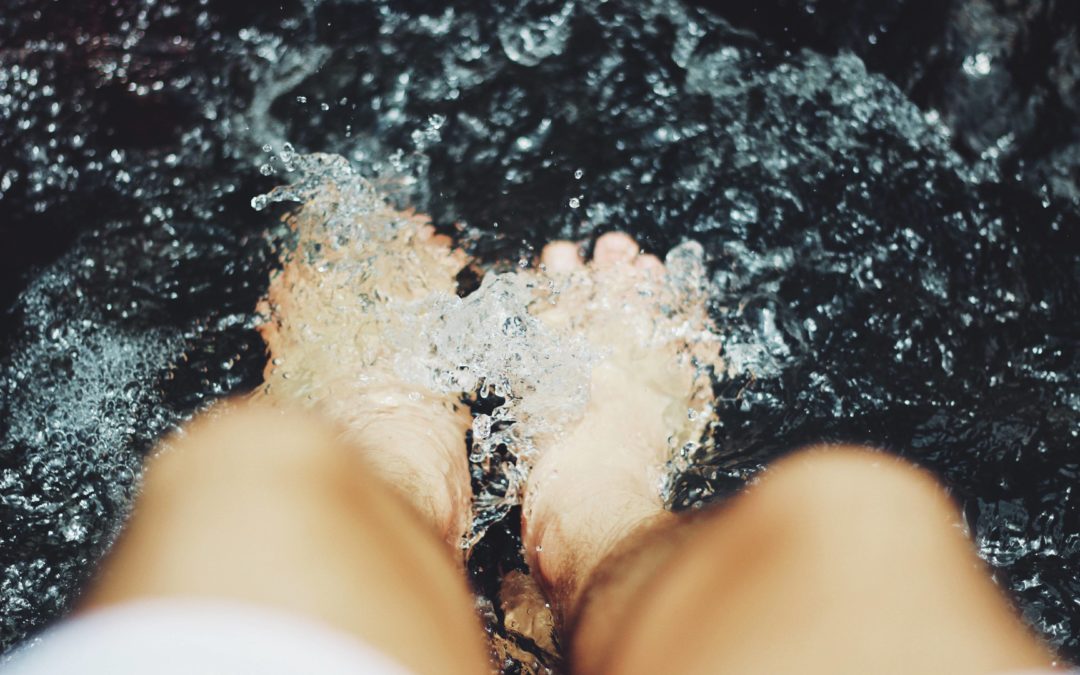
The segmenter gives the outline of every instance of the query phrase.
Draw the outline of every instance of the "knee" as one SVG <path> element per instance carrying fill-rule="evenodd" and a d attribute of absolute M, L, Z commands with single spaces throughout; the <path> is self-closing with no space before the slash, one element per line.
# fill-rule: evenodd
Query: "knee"
<path fill-rule="evenodd" d="M 930 473 L 892 455 L 871 449 L 854 446 L 827 445 L 810 447 L 792 454 L 770 467 L 748 496 L 759 512 L 799 534 L 841 545 L 857 544 L 860 548 L 875 547 L 890 549 L 923 544 L 961 531 L 962 518 L 943 487 Z"/>
<path fill-rule="evenodd" d="M 190 491 L 196 486 L 201 491 L 213 490 L 216 484 L 231 492 L 251 482 L 284 492 L 312 483 L 322 483 L 346 470 L 348 453 L 343 450 L 334 429 L 312 415 L 277 409 L 268 405 L 246 401 L 227 401 L 202 414 L 161 444 L 147 463 L 144 474 L 143 495 L 149 497 L 156 492 L 173 493 L 179 489 Z"/>
<path fill-rule="evenodd" d="M 907 498 L 922 500 L 944 496 L 944 489 L 932 474 L 892 454 L 868 447 L 851 445 L 815 445 L 794 452 L 779 460 L 768 469 L 763 479 L 762 484 L 775 483 L 802 496 L 814 495 L 814 502 L 830 503 L 835 498 L 849 498 L 902 495 Z"/>

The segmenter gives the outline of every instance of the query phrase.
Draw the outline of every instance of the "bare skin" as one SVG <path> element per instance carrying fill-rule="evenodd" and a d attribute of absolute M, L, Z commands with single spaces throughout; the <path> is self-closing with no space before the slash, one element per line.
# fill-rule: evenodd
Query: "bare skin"
<path fill-rule="evenodd" d="M 418 217 L 387 212 L 372 217 L 400 219 L 401 226 L 386 247 L 377 274 L 380 293 L 374 293 L 372 276 L 356 275 L 347 262 L 329 268 L 295 255 L 273 279 L 263 312 L 269 318 L 262 330 L 272 356 L 266 370 L 267 386 L 250 400 L 217 407 L 165 442 L 147 468 L 130 523 L 80 605 L 86 611 L 144 599 L 191 597 L 224 599 L 276 608 L 314 619 L 351 634 L 418 673 L 483 673 L 491 669 L 472 597 L 463 578 L 460 538 L 469 521 L 470 496 L 464 438 L 468 415 L 455 400 L 400 382 L 386 364 L 393 356 L 393 344 L 383 337 L 392 326 L 392 303 L 435 290 L 451 289 L 464 258 Z"/>
<path fill-rule="evenodd" d="M 554 306 L 538 308 L 537 313 L 552 326 L 584 333 L 595 347 L 607 355 L 593 370 L 589 404 L 580 423 L 560 438 L 549 440 L 531 474 L 524 501 L 523 541 L 530 564 L 557 603 L 572 613 L 587 577 L 612 548 L 633 530 L 673 519 L 663 508 L 661 488 L 673 447 L 700 434 L 700 428 L 688 422 L 688 410 L 712 402 L 707 378 L 696 377 L 689 348 L 676 332 L 687 323 L 702 329 L 706 321 L 703 303 L 680 307 L 678 316 L 662 322 L 657 317 L 666 289 L 663 266 L 655 256 L 639 254 L 639 246 L 626 234 L 615 232 L 599 237 L 591 264 L 584 265 L 577 246 L 569 242 L 553 242 L 543 251 L 541 262 L 549 275 L 567 286 Z M 712 345 L 711 364 L 719 367 L 718 345 Z"/>
<path fill-rule="evenodd" d="M 801 451 L 774 465 L 754 487 L 724 506 L 624 540 L 614 556 L 601 563 L 575 616 L 572 652 L 575 673 L 713 672 L 842 674 L 871 673 L 1004 673 L 1049 667 L 1055 658 L 1023 624 L 991 578 L 959 525 L 961 516 L 933 477 L 895 458 L 863 448 L 828 446 Z"/>
<path fill-rule="evenodd" d="M 692 518 L 666 512 L 654 477 L 669 453 L 668 436 L 677 427 L 663 411 L 683 408 L 700 393 L 676 350 L 633 351 L 615 343 L 613 357 L 593 374 L 593 397 L 579 427 L 543 450 L 527 489 L 523 536 L 533 569 L 548 590 L 562 622 L 572 673 L 617 673 L 988 673 L 1048 666 L 1054 658 L 1023 625 L 995 585 L 962 530 L 960 514 L 930 476 L 894 458 L 861 448 L 825 447 L 799 453 L 771 468 L 757 485 L 727 505 Z M 614 234 L 600 238 L 592 264 L 583 267 L 576 245 L 554 242 L 543 252 L 542 263 L 558 271 L 602 277 L 665 274 L 657 260 L 642 255 L 629 236 Z M 595 331 L 588 324 L 618 319 L 570 295 L 555 320 L 582 325 L 592 340 L 624 340 L 632 331 L 610 326 Z M 649 374 L 667 373 L 662 381 Z"/>
<path fill-rule="evenodd" d="M 523 529 L 527 556 L 560 615 L 573 673 L 992 673 L 1047 665 L 1053 656 L 1026 630 L 993 583 L 958 525 L 960 515 L 931 477 L 905 463 L 862 448 L 826 447 L 799 453 L 771 468 L 757 485 L 723 507 L 691 518 L 669 514 L 660 499 L 660 480 L 672 448 L 700 431 L 686 411 L 707 408 L 709 395 L 694 367 L 718 356 L 710 344 L 687 345 L 683 327 L 706 321 L 700 299 L 664 295 L 666 269 L 624 234 L 601 237 L 590 266 L 581 262 L 577 246 L 561 241 L 543 251 L 549 273 L 568 282 L 557 303 L 534 309 L 553 325 L 584 334 L 609 356 L 592 374 L 592 397 L 583 419 L 564 435 L 547 439 L 526 490 Z M 463 259 L 419 221 L 403 214 L 381 214 L 404 221 L 391 239 L 377 243 L 397 257 L 368 275 L 355 275 L 348 259 L 326 269 L 306 258 L 293 258 L 271 284 L 264 334 L 273 356 L 260 396 L 205 415 L 168 442 L 150 463 L 132 521 L 82 603 L 85 610 L 162 596 L 220 598 L 284 609 L 348 632 L 419 673 L 478 673 L 490 670 L 455 544 L 467 523 L 468 487 L 463 436 L 467 418 L 454 399 L 408 385 L 383 366 L 393 359 L 394 302 L 450 287 Z M 660 325 L 671 339 L 656 339 L 648 327 Z"/>
<path fill-rule="evenodd" d="M 463 433 L 470 423 L 468 412 L 455 397 L 441 394 L 402 381 L 395 371 L 396 344 L 386 337 L 400 328 L 395 306 L 434 293 L 454 293 L 455 277 L 465 264 L 465 255 L 420 217 L 386 210 L 367 216 L 377 226 L 390 219 L 398 223 L 390 239 L 363 240 L 336 250 L 325 233 L 299 215 L 293 225 L 300 233 L 299 251 L 287 259 L 283 269 L 273 277 L 261 312 L 267 317 L 260 330 L 270 352 L 262 395 L 281 404 L 315 409 L 339 423 L 345 440 L 357 446 L 377 473 L 423 514 L 449 544 L 456 548 L 469 522 L 471 494 Z M 311 259 L 300 253 L 317 244 L 320 253 Z"/>

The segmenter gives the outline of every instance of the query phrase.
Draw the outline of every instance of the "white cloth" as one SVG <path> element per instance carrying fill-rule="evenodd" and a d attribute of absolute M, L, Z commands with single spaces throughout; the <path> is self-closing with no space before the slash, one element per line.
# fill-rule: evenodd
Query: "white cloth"
<path fill-rule="evenodd" d="M 315 673 L 322 675 L 407 675 L 411 672 L 358 639 L 318 622 L 271 609 L 217 601 L 171 600 L 140 601 L 67 619 L 18 651 L 1 671 L 15 675 L 136 675 L 291 675 Z"/>
<path fill-rule="evenodd" d="M 138 602 L 97 611 L 65 620 L 16 652 L 0 670 L 5 675 L 144 675 L 308 675 L 411 675 L 410 671 L 372 647 L 347 634 L 318 622 L 272 609 L 214 600 L 183 600 L 171 599 Z M 1076 670 L 1033 670 L 999 675 L 1080 675 Z"/>
<path fill-rule="evenodd" d="M 1042 669 L 1018 671 L 1010 671 L 1006 673 L 999 673 L 996 675 L 1080 675 L 1080 671 L 1070 668 L 1064 668 L 1057 669 Z"/>

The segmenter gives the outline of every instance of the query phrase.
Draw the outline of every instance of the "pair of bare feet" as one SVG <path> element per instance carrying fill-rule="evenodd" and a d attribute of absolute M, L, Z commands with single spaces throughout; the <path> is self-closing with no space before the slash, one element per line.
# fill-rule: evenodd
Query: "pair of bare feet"
<path fill-rule="evenodd" d="M 579 420 L 562 433 L 540 439 L 523 500 L 523 543 L 531 568 L 561 613 L 572 613 L 586 581 L 603 558 L 635 528 L 667 517 L 661 491 L 672 449 L 700 434 L 712 396 L 702 366 L 719 366 L 717 345 L 696 338 L 708 324 L 701 294 L 676 281 L 658 258 L 642 253 L 633 238 L 614 231 L 598 238 L 590 262 L 584 262 L 579 244 L 559 240 L 544 248 L 537 269 L 520 271 L 543 282 L 529 311 L 555 330 L 583 335 L 604 356 L 593 368 L 589 401 Z M 450 543 L 456 543 L 468 525 L 471 493 L 464 439 L 470 418 L 459 397 L 443 395 L 403 382 L 390 367 L 396 346 L 385 338 L 395 320 L 396 304 L 434 293 L 452 292 L 466 257 L 420 219 L 386 210 L 371 217 L 395 220 L 390 237 L 341 249 L 321 245 L 317 256 L 295 253 L 272 282 L 263 312 L 268 318 L 262 329 L 272 357 L 266 371 L 267 393 L 275 399 L 309 402 L 342 424 L 353 443 L 367 455 L 380 476 L 399 490 Z M 355 268 L 351 260 L 383 261 L 374 267 Z"/>

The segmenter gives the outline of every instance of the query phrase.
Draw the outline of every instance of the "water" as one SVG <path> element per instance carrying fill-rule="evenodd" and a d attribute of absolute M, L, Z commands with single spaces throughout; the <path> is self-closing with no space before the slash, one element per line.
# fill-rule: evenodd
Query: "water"
<path fill-rule="evenodd" d="M 251 210 L 251 198 L 289 180 L 281 151 L 340 153 L 398 205 L 415 205 L 483 261 L 516 260 L 555 236 L 589 238 L 605 229 L 624 228 L 661 255 L 688 238 L 702 243 L 715 298 L 710 307 L 729 356 L 713 442 L 674 485 L 673 504 L 686 509 L 730 493 L 771 457 L 796 445 L 824 439 L 872 442 L 904 454 L 941 475 L 962 505 L 979 548 L 1034 625 L 1073 658 L 1080 657 L 1077 566 L 1080 562 L 1078 342 L 1080 187 L 1078 10 L 1074 4 L 1035 0 L 1022 6 L 982 0 L 817 3 L 806 0 L 688 5 L 664 2 L 450 4 L 430 13 L 414 2 L 293 1 L 251 12 L 225 0 L 84 2 L 75 7 L 18 0 L 0 17 L 0 271 L 0 300 L 5 306 L 0 428 L 0 642 L 9 647 L 65 608 L 126 513 L 140 457 L 159 433 L 213 398 L 258 387 L 265 358 L 254 311 L 287 232 L 274 224 L 281 205 Z M 486 598 L 496 598 L 497 568 L 516 565 L 513 511 L 476 546 L 471 570 Z M 488 616 L 498 626 L 502 611 L 491 602 Z"/>
<path fill-rule="evenodd" d="M 363 429 L 369 421 L 362 408 L 371 391 L 386 392 L 387 381 L 419 398 L 429 392 L 455 397 L 498 399 L 493 408 L 474 417 L 469 458 L 476 472 L 492 471 L 475 500 L 474 527 L 461 543 L 467 550 L 519 500 L 539 436 L 551 437 L 579 416 L 588 398 L 591 367 L 600 358 L 582 337 L 552 328 L 530 313 L 530 306 L 556 304 L 561 291 L 556 279 L 537 274 L 487 272 L 477 289 L 461 298 L 456 281 L 467 260 L 443 247 L 421 244 L 425 220 L 387 207 L 381 194 L 341 156 L 318 154 L 297 157 L 287 148 L 281 162 L 299 175 L 297 180 L 251 200 L 258 210 L 278 201 L 301 202 L 288 220 L 294 235 L 282 252 L 283 270 L 274 276 L 260 317 L 271 360 L 265 392 L 272 397 L 317 407 L 350 429 Z"/>
<path fill-rule="evenodd" d="M 519 505 L 534 458 L 580 417 L 588 401 L 592 367 L 610 356 L 600 347 L 615 344 L 624 350 L 671 350 L 673 361 L 698 359 L 693 401 L 703 403 L 721 366 L 720 341 L 703 311 L 709 287 L 702 246 L 690 240 L 674 248 L 665 257 L 665 275 L 601 276 L 534 269 L 523 259 L 515 271 L 473 270 L 483 280 L 471 293 L 460 292 L 456 280 L 468 262 L 460 251 L 423 243 L 425 219 L 388 207 L 384 196 L 342 156 L 322 154 L 299 155 L 288 145 L 276 159 L 293 180 L 251 200 L 257 211 L 277 202 L 296 203 L 286 220 L 291 234 L 281 252 L 281 269 L 273 272 L 265 303 L 260 303 L 259 322 L 271 359 L 263 391 L 272 397 L 316 407 L 350 429 L 362 430 L 369 422 L 364 403 L 385 393 L 388 381 L 420 400 L 428 391 L 459 399 L 496 401 L 473 418 L 469 459 L 479 484 L 471 528 L 461 546 L 470 550 L 493 524 Z M 698 405 L 673 427 L 673 449 L 680 448 L 682 461 L 700 447 L 710 410 Z M 579 307 L 590 313 L 590 342 L 570 320 Z"/>

